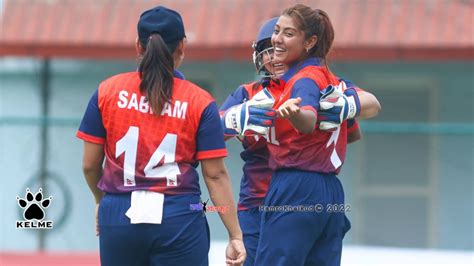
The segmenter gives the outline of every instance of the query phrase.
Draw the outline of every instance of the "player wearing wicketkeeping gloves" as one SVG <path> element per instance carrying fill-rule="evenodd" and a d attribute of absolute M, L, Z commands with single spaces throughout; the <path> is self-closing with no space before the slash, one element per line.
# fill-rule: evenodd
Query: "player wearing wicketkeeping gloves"
<path fill-rule="evenodd" d="M 307 206 L 308 211 L 287 211 L 263 212 L 261 219 L 260 236 L 254 265 L 339 265 L 342 248 L 342 240 L 350 225 L 343 210 L 331 213 L 325 209 L 309 211 L 316 206 L 344 205 L 344 193 L 340 182 L 336 175 L 340 170 L 345 158 L 348 135 L 348 118 L 375 116 L 378 110 L 370 115 L 365 108 L 366 96 L 357 94 L 328 92 L 321 107 L 321 91 L 330 85 L 337 86 L 341 81 L 329 71 L 326 59 L 334 38 L 334 32 L 328 16 L 324 11 L 298 4 L 284 10 L 277 22 L 272 38 L 274 49 L 274 62 L 292 66 L 280 79 L 283 89 L 274 106 L 277 111 L 277 117 L 274 123 L 275 139 L 267 143 L 269 154 L 269 166 L 274 172 L 263 206 Z M 333 125 L 322 122 L 338 124 L 333 132 L 320 130 L 321 124 L 328 129 Z M 319 113 L 327 112 L 325 120 L 320 119 Z M 326 101 L 341 102 L 328 107 Z"/>
<path fill-rule="evenodd" d="M 185 49 L 185 34 L 183 20 L 178 12 L 160 6 L 143 12 L 138 21 L 137 30 L 136 49 L 140 59 L 138 70 L 113 76 L 103 81 L 89 103 L 77 134 L 84 142 L 83 169 L 86 180 L 96 200 L 96 232 L 99 236 L 101 265 L 138 265 L 208 265 L 208 254 L 210 247 L 210 232 L 206 217 L 189 206 L 200 204 L 201 190 L 199 184 L 199 175 L 196 168 L 200 162 L 202 174 L 213 203 L 229 209 L 219 214 L 229 234 L 229 242 L 225 252 L 227 265 L 241 265 L 245 259 L 246 253 L 232 195 L 230 180 L 224 162 L 227 155 L 221 122 L 216 103 L 210 94 L 196 85 L 183 79 L 175 70 L 183 61 Z"/>
<path fill-rule="evenodd" d="M 264 23 L 260 29 L 253 46 L 254 50 L 253 59 L 257 72 L 262 78 L 258 81 L 239 86 L 224 102 L 220 108 L 223 129 L 227 137 L 237 136 L 242 143 L 244 149 L 240 155 L 244 162 L 238 204 L 238 218 L 242 229 L 247 256 L 245 265 L 250 266 L 254 265 L 255 254 L 258 243 L 261 213 L 258 208 L 262 204 L 270 182 L 272 171 L 268 166 L 268 160 L 267 139 L 271 139 L 270 128 L 273 124 L 275 113 L 272 109 L 274 99 L 278 97 L 281 89 L 275 76 L 283 73 L 286 69 L 281 65 L 271 65 L 271 58 L 273 51 L 270 40 L 277 17 Z M 241 110 L 247 110 L 249 102 L 253 110 L 242 113 L 250 115 L 243 119 L 249 121 L 245 124 L 242 120 Z M 237 121 L 236 127 L 229 121 Z M 258 108 L 254 107 L 256 103 Z"/>
<path fill-rule="evenodd" d="M 246 102 L 233 106 L 226 110 L 222 117 L 222 123 L 225 135 L 229 136 L 242 135 L 240 136 L 253 135 L 265 135 L 269 127 L 273 126 L 275 116 L 275 112 L 272 108 L 275 101 L 269 90 L 265 88 L 256 94 Z"/>

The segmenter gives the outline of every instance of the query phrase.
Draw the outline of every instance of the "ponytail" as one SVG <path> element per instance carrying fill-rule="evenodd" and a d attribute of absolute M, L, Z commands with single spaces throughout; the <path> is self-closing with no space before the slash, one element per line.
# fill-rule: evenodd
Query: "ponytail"
<path fill-rule="evenodd" d="M 145 94 L 151 108 L 154 114 L 160 114 L 165 104 L 170 102 L 172 96 L 173 78 L 174 62 L 172 54 L 180 41 L 167 45 L 159 34 L 153 32 L 147 40 L 141 40 L 140 42 L 145 51 L 144 52 L 138 68 L 141 81 L 139 86 L 141 93 Z"/>
<path fill-rule="evenodd" d="M 335 35 L 333 27 L 328 15 L 325 11 L 319 9 L 313 10 L 316 14 L 317 24 L 316 31 L 316 35 L 318 38 L 316 45 L 308 52 L 318 57 L 323 58 L 327 67 L 327 59 L 328 55 L 331 50 Z"/>

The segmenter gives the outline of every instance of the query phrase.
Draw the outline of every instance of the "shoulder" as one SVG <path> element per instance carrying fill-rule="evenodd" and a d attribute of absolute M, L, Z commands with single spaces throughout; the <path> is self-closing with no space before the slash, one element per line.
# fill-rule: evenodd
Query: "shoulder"
<path fill-rule="evenodd" d="M 116 91 L 113 89 L 119 87 L 122 89 L 128 89 L 122 85 L 127 84 L 131 84 L 129 85 L 134 86 L 140 82 L 139 72 L 125 72 L 127 73 L 123 73 L 117 74 L 107 78 L 100 83 L 99 88 L 99 96 L 103 95 L 109 92 Z"/>
<path fill-rule="evenodd" d="M 122 73 L 111 76 L 107 78 L 101 82 L 101 86 L 106 86 L 115 85 L 121 83 L 123 84 L 124 81 L 139 80 L 140 80 L 138 72 L 124 72 L 126 73 Z"/>
<path fill-rule="evenodd" d="M 209 92 L 190 81 L 177 78 L 174 78 L 173 94 L 174 94 L 179 98 L 186 98 L 191 100 L 194 102 L 201 102 L 206 105 L 215 100 Z"/>
<path fill-rule="evenodd" d="M 332 73 L 324 66 L 306 66 L 297 73 L 288 83 L 290 86 L 294 86 L 296 83 L 301 84 L 301 80 L 305 80 L 303 83 L 309 84 L 313 82 L 321 89 L 325 88 L 329 84 L 338 84 L 339 82 L 338 78 Z"/>
<path fill-rule="evenodd" d="M 253 81 L 255 82 L 245 83 L 238 87 L 245 91 L 246 95 L 246 98 L 250 99 L 251 98 L 262 89 L 262 85 L 261 81 Z"/>
<path fill-rule="evenodd" d="M 327 74 L 327 70 L 325 67 L 321 66 L 306 66 L 297 73 L 292 79 L 295 79 L 295 81 L 300 79 L 307 78 L 316 79 L 322 74 Z"/>

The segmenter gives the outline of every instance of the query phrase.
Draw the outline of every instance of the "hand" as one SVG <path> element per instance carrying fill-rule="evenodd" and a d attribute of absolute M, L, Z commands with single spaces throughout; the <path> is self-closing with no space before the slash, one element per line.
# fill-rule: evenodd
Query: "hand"
<path fill-rule="evenodd" d="M 246 252 L 242 239 L 231 239 L 228 244 L 227 248 L 226 249 L 226 265 L 242 265 L 246 258 Z"/>
<path fill-rule="evenodd" d="M 335 86 L 329 85 L 323 92 L 320 101 L 320 110 L 318 113 L 318 121 L 320 121 L 320 125 L 319 127 L 321 130 L 332 131 L 336 130 L 345 120 L 354 118 L 358 116 L 360 112 L 360 102 L 356 90 L 353 88 L 347 88 L 345 83 L 342 81 L 339 85 Z"/>
<path fill-rule="evenodd" d="M 98 217 L 99 207 L 100 203 L 96 203 L 95 212 L 95 224 L 96 236 L 99 236 L 99 222 Z"/>
<path fill-rule="evenodd" d="M 278 109 L 277 112 L 277 116 L 281 118 L 290 118 L 300 112 L 300 109 L 299 104 L 300 104 L 302 100 L 299 96 L 298 98 L 293 98 L 289 99 L 282 104 Z"/>
<path fill-rule="evenodd" d="M 224 130 L 224 134 L 228 136 L 240 135 L 244 136 L 245 135 L 258 134 L 265 135 L 269 127 L 274 125 L 275 112 L 271 109 L 274 103 L 274 98 L 266 88 L 258 93 L 248 101 L 239 105 L 234 106 L 228 109 L 221 118 L 222 125 Z"/>

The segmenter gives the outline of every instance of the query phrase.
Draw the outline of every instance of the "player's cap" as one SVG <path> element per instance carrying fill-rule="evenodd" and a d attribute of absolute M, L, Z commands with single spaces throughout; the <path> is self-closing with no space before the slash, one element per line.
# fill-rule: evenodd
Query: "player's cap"
<path fill-rule="evenodd" d="M 261 27 L 259 31 L 255 41 L 255 45 L 254 49 L 258 52 L 259 52 L 263 50 L 261 45 L 268 39 L 270 39 L 274 31 L 274 29 L 279 17 L 275 17 L 265 22 Z"/>
<path fill-rule="evenodd" d="M 143 42 L 146 42 L 149 37 L 152 33 L 156 33 L 160 34 L 165 43 L 172 43 L 181 40 L 185 37 L 185 32 L 183 22 L 180 14 L 175 11 L 162 6 L 159 6 L 143 12 L 140 17 L 137 25 L 138 35 L 139 39 Z"/>

